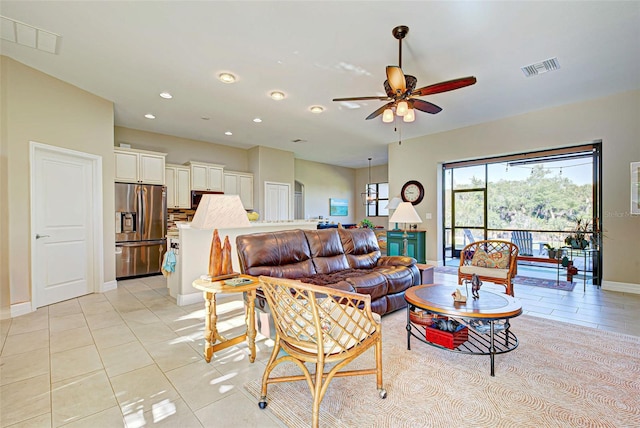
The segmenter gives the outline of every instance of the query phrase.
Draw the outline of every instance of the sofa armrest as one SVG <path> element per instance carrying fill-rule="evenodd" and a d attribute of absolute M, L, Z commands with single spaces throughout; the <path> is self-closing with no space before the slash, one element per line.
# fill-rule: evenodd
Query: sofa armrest
<path fill-rule="evenodd" d="M 415 265 L 418 261 L 414 258 L 406 256 L 383 256 L 378 259 L 377 266 L 407 266 L 407 267 Z"/>

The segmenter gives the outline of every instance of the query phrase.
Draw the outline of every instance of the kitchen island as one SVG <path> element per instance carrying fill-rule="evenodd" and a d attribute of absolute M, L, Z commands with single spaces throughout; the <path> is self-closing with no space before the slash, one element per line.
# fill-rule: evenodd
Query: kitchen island
<path fill-rule="evenodd" d="M 178 237 L 169 235 L 169 244 L 177 244 L 176 253 L 176 264 L 175 271 L 167 279 L 167 284 L 171 296 L 175 298 L 178 306 L 182 306 L 204 301 L 201 291 L 194 288 L 192 284 L 194 280 L 199 279 L 201 275 L 206 275 L 208 271 L 209 255 L 213 230 L 195 229 L 187 222 L 177 223 L 178 231 Z M 222 242 L 227 235 L 230 241 L 233 267 L 234 271 L 239 272 L 240 270 L 235 241 L 237 236 L 247 234 L 271 232 L 286 230 L 301 229 L 311 230 L 317 228 L 318 221 L 295 220 L 291 221 L 269 222 L 251 222 L 251 228 L 218 229 Z"/>

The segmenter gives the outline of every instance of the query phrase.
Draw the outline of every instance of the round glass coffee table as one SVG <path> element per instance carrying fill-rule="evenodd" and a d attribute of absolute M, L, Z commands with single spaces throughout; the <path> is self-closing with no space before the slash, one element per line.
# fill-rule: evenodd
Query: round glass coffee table
<path fill-rule="evenodd" d="M 519 316 L 522 312 L 522 306 L 512 296 L 484 291 L 480 291 L 478 299 L 473 299 L 470 295 L 465 303 L 454 302 L 452 295 L 457 287 L 451 286 L 429 284 L 412 287 L 405 291 L 405 299 L 408 303 L 407 310 L 407 349 L 410 350 L 410 342 L 412 336 L 423 342 L 440 348 L 462 353 L 478 355 L 489 355 L 491 362 L 491 376 L 495 376 L 494 363 L 495 355 L 513 351 L 518 345 L 518 339 L 510 329 L 509 319 Z M 467 326 L 466 337 L 454 337 L 453 342 L 450 346 L 446 347 L 426 339 L 429 333 L 442 334 L 443 332 L 431 328 L 428 315 L 425 322 L 419 321 L 416 317 L 417 309 L 433 315 L 458 321 Z M 425 334 L 417 334 L 424 330 Z"/>

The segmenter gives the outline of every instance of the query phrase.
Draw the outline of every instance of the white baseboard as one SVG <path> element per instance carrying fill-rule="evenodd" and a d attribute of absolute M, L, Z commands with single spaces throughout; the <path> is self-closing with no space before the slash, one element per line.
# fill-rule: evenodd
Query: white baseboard
<path fill-rule="evenodd" d="M 32 307 L 32 302 L 22 302 L 24 303 L 20 303 L 11 305 L 11 311 L 10 316 L 11 318 L 27 314 L 32 312 L 36 310 Z"/>
<path fill-rule="evenodd" d="M 202 292 L 195 292 L 197 293 L 183 294 L 178 294 L 176 300 L 177 306 L 184 306 L 204 302 L 204 297 Z"/>
<path fill-rule="evenodd" d="M 636 294 L 640 294 L 640 284 L 628 283 L 609 281 L 603 280 L 601 287 L 603 290 L 621 292 Z"/>
<path fill-rule="evenodd" d="M 426 260 L 427 264 L 432 265 L 437 267 L 444 266 L 444 262 L 441 260 Z"/>
<path fill-rule="evenodd" d="M 114 280 L 106 282 L 100 287 L 99 292 L 102 293 L 113 290 L 117 289 L 117 280 Z"/>

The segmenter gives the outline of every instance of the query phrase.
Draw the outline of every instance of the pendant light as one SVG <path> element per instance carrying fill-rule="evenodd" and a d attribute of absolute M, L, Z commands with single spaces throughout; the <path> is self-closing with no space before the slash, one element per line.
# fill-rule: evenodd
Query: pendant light
<path fill-rule="evenodd" d="M 364 205 L 374 205 L 377 198 L 377 192 L 373 191 L 371 187 L 371 162 L 372 158 L 369 157 L 368 160 L 369 165 L 368 168 L 368 181 L 366 187 L 366 192 L 361 193 L 362 200 Z"/>

